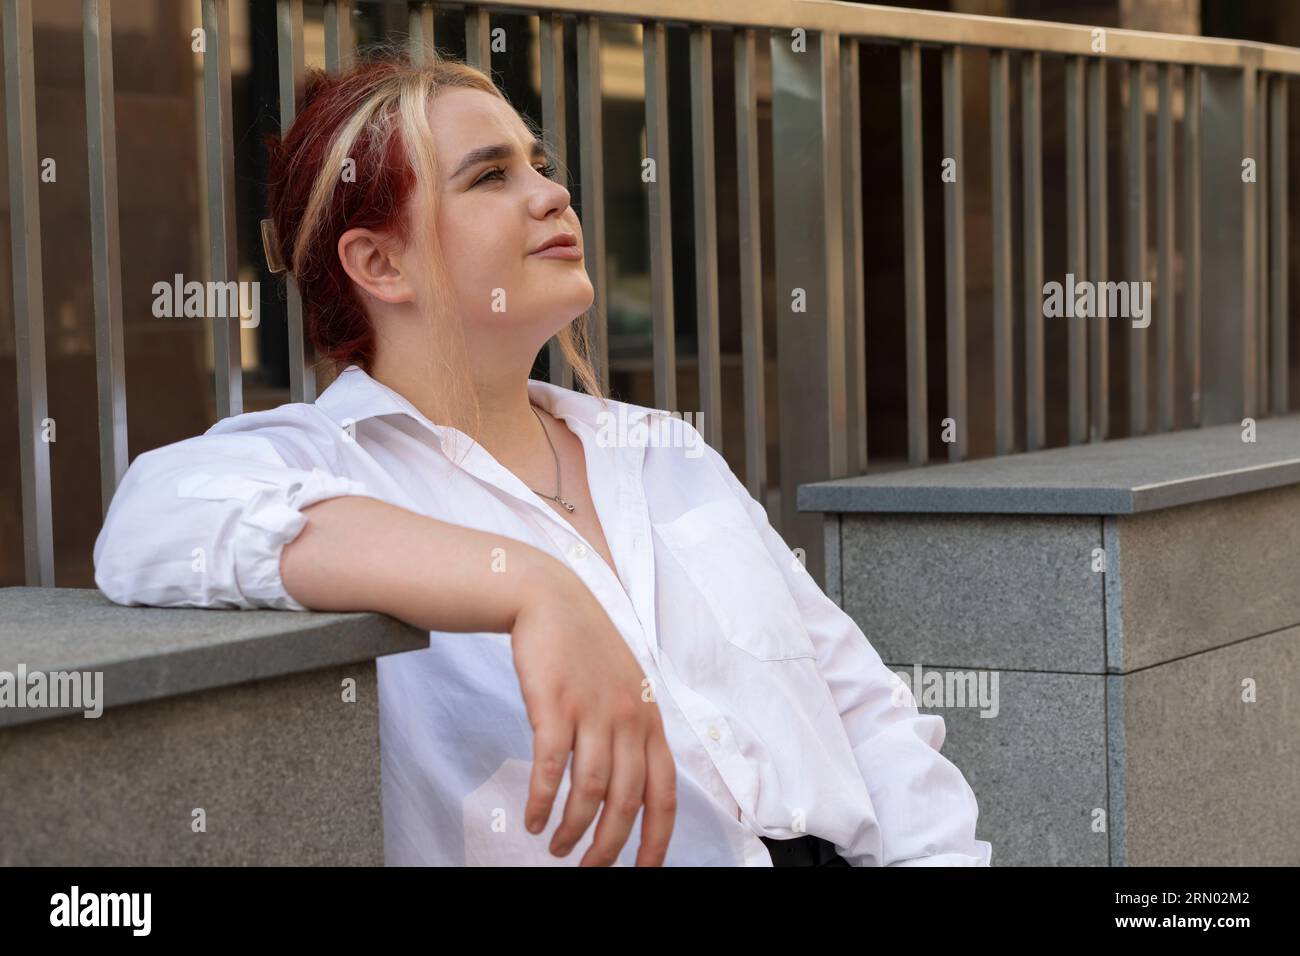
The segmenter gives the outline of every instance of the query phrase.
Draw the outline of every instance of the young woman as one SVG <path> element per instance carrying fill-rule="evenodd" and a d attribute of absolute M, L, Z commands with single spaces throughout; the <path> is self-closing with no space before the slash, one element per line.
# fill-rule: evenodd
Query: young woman
<path fill-rule="evenodd" d="M 139 455 L 125 475 L 95 546 L 96 585 L 118 604 L 381 611 L 431 632 L 428 649 L 378 659 L 386 864 L 610 865 L 989 864 L 990 844 L 974 839 L 978 805 L 961 772 L 941 755 L 943 719 L 922 714 L 852 620 L 824 595 L 723 460 L 682 417 L 601 397 L 580 323 L 594 296 L 571 199 L 531 128 L 482 72 L 448 59 L 421 66 L 385 59 L 336 76 L 312 74 L 296 122 L 271 153 L 272 249 L 296 280 L 313 346 L 343 370 L 317 401 L 229 417 L 199 436 Z M 586 394 L 528 378 L 535 356 L 555 335 Z"/>

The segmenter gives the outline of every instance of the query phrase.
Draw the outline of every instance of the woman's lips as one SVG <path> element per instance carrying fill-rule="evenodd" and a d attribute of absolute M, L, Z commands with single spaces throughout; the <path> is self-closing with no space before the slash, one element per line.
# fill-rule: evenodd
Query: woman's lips
<path fill-rule="evenodd" d="M 554 245 L 545 249 L 529 254 L 534 257 L 552 258 L 574 260 L 579 260 L 583 258 L 582 249 L 576 245 Z"/>

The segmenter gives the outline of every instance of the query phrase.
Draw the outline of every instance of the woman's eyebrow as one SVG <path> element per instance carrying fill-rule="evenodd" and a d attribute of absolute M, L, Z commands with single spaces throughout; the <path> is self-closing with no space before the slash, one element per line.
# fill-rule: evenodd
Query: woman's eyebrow
<path fill-rule="evenodd" d="M 515 152 L 514 145 L 506 143 L 501 143 L 479 147 L 472 150 L 464 157 L 459 165 L 449 178 L 454 181 L 475 165 L 486 161 L 503 160 L 511 158 Z M 530 145 L 530 154 L 533 159 L 539 158 L 549 159 L 549 152 L 544 141 L 540 139 L 534 139 Z"/>

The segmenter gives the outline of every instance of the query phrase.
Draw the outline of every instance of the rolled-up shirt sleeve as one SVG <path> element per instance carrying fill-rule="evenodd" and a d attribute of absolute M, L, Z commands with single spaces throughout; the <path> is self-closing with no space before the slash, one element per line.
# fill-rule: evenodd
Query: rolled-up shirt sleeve
<path fill-rule="evenodd" d="M 852 747 L 854 758 L 871 798 L 880 831 L 882 866 L 989 866 L 992 844 L 976 839 L 977 798 L 960 770 L 939 752 L 945 737 L 945 721 L 938 715 L 920 713 L 910 689 L 886 666 L 855 621 L 824 593 L 767 518 L 766 510 L 752 497 L 721 456 L 701 439 L 705 452 L 747 511 L 785 578 L 816 651 L 819 669 L 827 682 Z M 847 858 L 855 866 L 877 861 Z"/>
<path fill-rule="evenodd" d="M 95 584 L 111 600 L 118 604 L 178 607 L 308 610 L 285 591 L 280 572 L 280 553 L 308 521 L 301 510 L 322 500 L 347 495 L 372 496 L 363 483 L 332 473 L 325 458 L 302 453 L 303 441 L 273 441 L 276 431 L 216 433 L 211 432 L 141 454 L 130 465 L 113 498 L 94 547 Z"/>

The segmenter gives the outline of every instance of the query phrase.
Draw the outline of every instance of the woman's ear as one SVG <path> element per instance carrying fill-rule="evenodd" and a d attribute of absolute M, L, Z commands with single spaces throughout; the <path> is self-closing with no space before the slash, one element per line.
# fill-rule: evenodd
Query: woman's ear
<path fill-rule="evenodd" d="M 391 236 L 362 228 L 354 228 L 346 231 L 339 238 L 337 251 L 344 270 L 358 287 L 383 302 L 394 304 L 415 301 L 415 292 L 405 266 L 400 242 Z"/>

